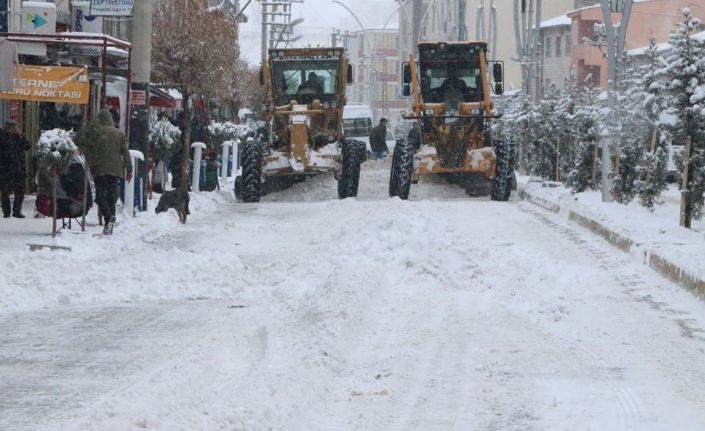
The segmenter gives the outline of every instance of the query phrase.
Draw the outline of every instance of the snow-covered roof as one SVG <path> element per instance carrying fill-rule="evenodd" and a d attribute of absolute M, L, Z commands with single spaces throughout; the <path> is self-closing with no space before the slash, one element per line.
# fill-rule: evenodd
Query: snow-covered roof
<path fill-rule="evenodd" d="M 24 1 L 21 5 L 26 7 L 43 8 L 51 8 L 56 9 L 56 5 L 52 3 L 48 3 L 41 1 Z"/>
<path fill-rule="evenodd" d="M 91 44 L 103 44 L 106 40 L 108 45 L 131 46 L 130 42 L 123 40 L 107 34 L 99 33 L 80 32 L 72 31 L 68 31 L 66 32 L 62 32 L 55 34 L 59 38 L 64 36 L 73 37 L 81 37 L 81 39 L 74 39 L 69 42 L 76 44 L 84 43 Z M 31 37 L 31 34 L 26 35 Z"/>
<path fill-rule="evenodd" d="M 106 50 L 108 54 L 115 56 L 124 58 L 128 58 L 129 54 L 128 51 L 118 48 L 112 47 L 108 47 L 107 50 Z"/>
<path fill-rule="evenodd" d="M 627 56 L 636 56 L 645 55 L 649 47 L 649 45 L 643 47 L 632 49 L 627 51 Z M 670 42 L 664 42 L 656 45 L 656 52 L 661 53 L 669 51 L 671 48 Z M 701 41 L 705 41 L 705 31 L 691 35 L 691 38 Z"/>
<path fill-rule="evenodd" d="M 177 99 L 183 99 L 183 97 L 180 91 L 174 88 L 170 88 L 166 89 L 169 95 L 170 96 L 176 100 Z"/>
<path fill-rule="evenodd" d="M 568 16 L 564 14 L 541 22 L 540 27 L 545 28 L 561 26 L 571 26 L 571 20 Z"/>

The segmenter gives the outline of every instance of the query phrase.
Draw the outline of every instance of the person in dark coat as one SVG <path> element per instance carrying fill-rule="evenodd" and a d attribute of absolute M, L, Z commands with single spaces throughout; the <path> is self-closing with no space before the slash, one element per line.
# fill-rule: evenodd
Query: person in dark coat
<path fill-rule="evenodd" d="M 314 72 L 309 72 L 307 79 L 299 86 L 297 90 L 297 94 L 319 94 L 323 93 L 323 88 L 316 73 Z"/>
<path fill-rule="evenodd" d="M 96 193 L 96 201 L 106 222 L 103 233 L 107 235 L 111 235 L 115 221 L 116 209 L 120 179 L 125 178 L 128 182 L 132 177 L 132 166 L 125 135 L 122 131 L 116 128 L 111 113 L 104 109 L 99 113 L 91 126 L 93 130 L 92 137 L 94 141 L 89 144 L 87 155 L 89 166 L 94 177 Z"/>
<path fill-rule="evenodd" d="M 8 119 L 5 123 L 5 127 L 0 133 L 0 182 L 2 209 L 4 218 L 14 217 L 19 218 L 25 218 L 21 211 L 24 195 L 26 176 L 26 161 L 25 152 L 30 149 L 30 145 L 26 138 L 20 133 L 14 120 Z M 14 200 L 11 206 L 10 193 L 14 193 Z"/>
<path fill-rule="evenodd" d="M 373 158 L 375 160 L 381 159 L 386 151 L 388 150 L 386 142 L 386 136 L 387 118 L 381 118 L 379 124 L 372 129 L 369 139 Z"/>

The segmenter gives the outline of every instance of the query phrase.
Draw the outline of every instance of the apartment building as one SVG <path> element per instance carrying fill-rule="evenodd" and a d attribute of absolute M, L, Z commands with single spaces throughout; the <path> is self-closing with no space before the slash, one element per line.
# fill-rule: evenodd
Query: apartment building
<path fill-rule="evenodd" d="M 646 0 L 633 3 L 632 10 L 625 43 L 625 50 L 636 49 L 648 45 L 650 36 L 654 36 L 658 43 L 668 42 L 670 33 L 682 19 L 681 11 L 685 7 L 689 7 L 695 16 L 705 19 L 705 0 Z M 592 74 L 593 81 L 599 84 L 601 88 L 606 89 L 608 84 L 607 60 L 603 53 L 606 48 L 585 41 L 590 40 L 598 40 L 599 35 L 595 34 L 594 25 L 603 21 L 602 11 L 599 5 L 595 5 L 568 13 L 571 23 L 571 36 L 573 48 L 571 52 L 571 64 L 575 69 L 577 79 L 583 80 L 588 74 Z M 614 12 L 612 16 L 613 23 L 618 23 L 621 18 L 621 12 Z"/>
<path fill-rule="evenodd" d="M 365 31 L 355 32 L 343 39 L 343 46 L 347 49 L 350 62 L 355 68 L 355 78 L 347 93 L 348 100 L 355 102 L 369 105 L 373 111 L 375 121 L 382 117 L 388 117 L 394 121 L 398 120 L 401 110 L 409 110 L 408 101 L 400 95 L 400 77 L 399 72 L 401 68 L 398 29 L 369 29 Z"/>

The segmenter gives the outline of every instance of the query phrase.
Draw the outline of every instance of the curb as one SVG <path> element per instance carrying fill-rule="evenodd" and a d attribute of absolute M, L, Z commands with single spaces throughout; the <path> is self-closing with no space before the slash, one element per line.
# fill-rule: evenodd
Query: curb
<path fill-rule="evenodd" d="M 570 209 L 569 214 L 569 219 L 584 227 L 600 236 L 612 245 L 624 252 L 630 252 L 632 247 L 634 246 L 634 242 L 630 239 L 605 227 L 598 222 L 580 214 Z"/>
<path fill-rule="evenodd" d="M 518 193 L 521 198 L 530 202 L 544 209 L 552 212 L 556 214 L 560 212 L 560 205 L 556 204 L 542 198 L 534 196 L 527 192 L 522 188 L 518 187 L 517 189 Z"/>
<path fill-rule="evenodd" d="M 696 276 L 654 251 L 649 249 L 644 249 L 644 263 L 654 270 L 660 275 L 692 293 L 700 299 L 705 300 L 705 280 Z M 611 230 L 597 221 L 573 210 L 569 210 L 568 219 L 600 236 L 613 246 L 624 252 L 629 253 L 637 244 L 631 239 L 617 232 Z M 521 198 L 537 206 L 554 213 L 559 213 L 561 209 L 559 205 L 542 198 L 533 195 L 520 187 L 517 192 Z"/>

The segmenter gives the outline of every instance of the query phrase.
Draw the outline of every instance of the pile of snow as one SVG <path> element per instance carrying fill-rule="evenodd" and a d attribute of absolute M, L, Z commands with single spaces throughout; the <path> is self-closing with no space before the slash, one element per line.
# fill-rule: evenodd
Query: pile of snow
<path fill-rule="evenodd" d="M 243 140 L 248 134 L 254 130 L 251 126 L 247 125 L 237 124 L 230 122 L 213 122 L 208 127 L 208 131 L 210 135 L 218 144 L 227 141 L 233 141 L 237 139 Z"/>

